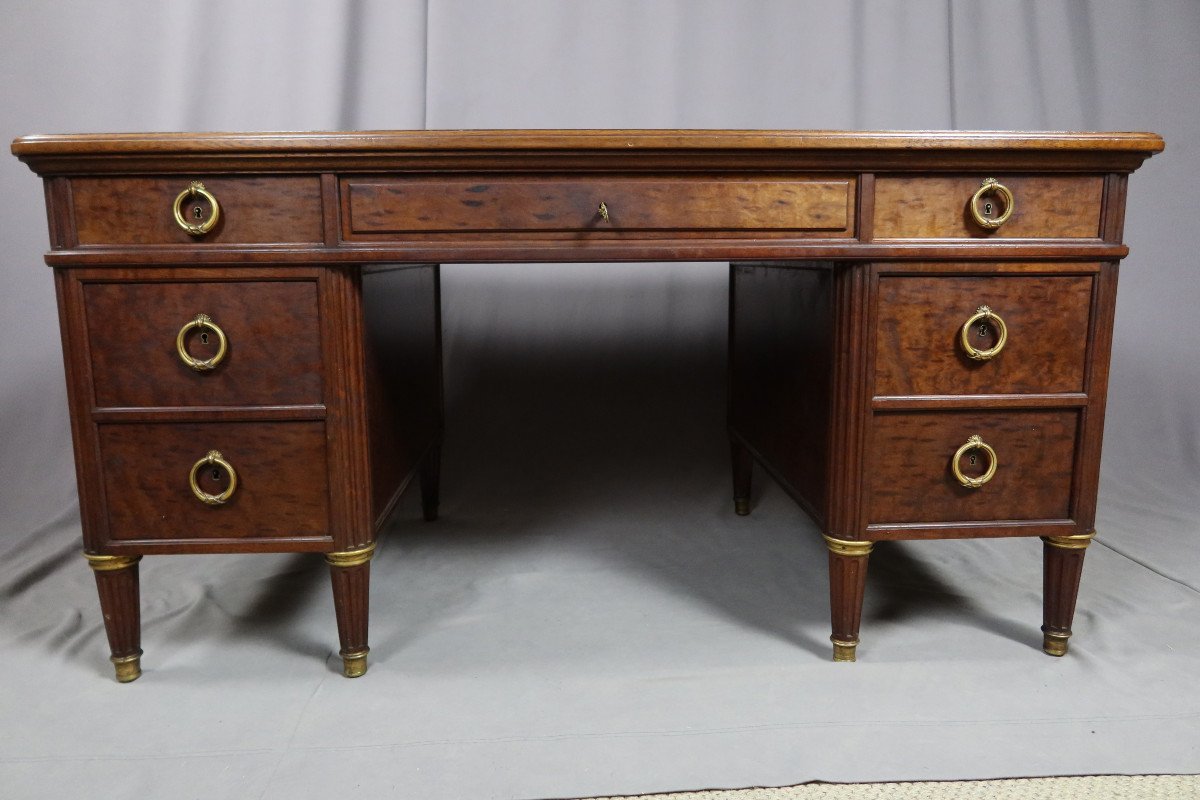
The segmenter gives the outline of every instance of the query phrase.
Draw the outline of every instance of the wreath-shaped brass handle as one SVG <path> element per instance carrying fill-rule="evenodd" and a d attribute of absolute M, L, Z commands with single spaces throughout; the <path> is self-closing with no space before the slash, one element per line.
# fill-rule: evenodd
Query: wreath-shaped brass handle
<path fill-rule="evenodd" d="M 193 465 L 189 474 L 189 483 L 191 490 L 196 497 L 207 505 L 222 505 L 234 494 L 238 484 L 237 474 L 232 465 L 225 459 L 219 451 L 213 450 L 207 453 L 205 457 L 199 460 Z M 202 490 L 198 484 L 198 475 L 200 470 L 212 466 L 221 467 L 228 475 L 229 483 L 225 490 L 218 495 L 213 495 Z"/>
<path fill-rule="evenodd" d="M 186 189 L 179 193 L 175 199 L 173 206 L 174 217 L 178 225 L 184 229 L 190 235 L 199 237 L 208 233 L 218 222 L 220 215 L 220 206 L 214 195 L 206 189 L 203 183 L 199 181 L 192 181 Z M 183 211 L 184 202 L 196 194 L 207 200 L 211 207 L 211 213 L 208 219 L 198 223 L 194 223 L 187 220 Z"/>
<path fill-rule="evenodd" d="M 980 436 L 972 435 L 954 454 L 951 464 L 952 471 L 957 480 L 965 487 L 972 489 L 978 489 L 991 480 L 995 475 L 998 464 L 996 452 L 991 446 L 984 442 Z M 970 451 L 977 449 L 984 451 L 987 455 L 989 462 L 988 466 L 984 474 L 978 477 L 971 477 L 964 474 L 961 469 L 960 464 L 961 459 Z"/>
<path fill-rule="evenodd" d="M 988 230 L 994 230 L 1000 228 L 1011 216 L 1015 208 L 1015 202 L 1013 194 L 1009 189 L 994 178 L 986 178 L 972 197 L 969 204 L 970 212 L 975 222 L 981 227 Z M 979 209 L 979 202 L 984 196 L 994 192 L 1001 197 L 1004 207 L 1003 212 L 997 217 L 993 218 L 985 217 Z"/>
<path fill-rule="evenodd" d="M 225 357 L 228 347 L 227 337 L 223 331 L 208 315 L 201 313 L 183 326 L 177 334 L 176 345 L 178 355 L 185 365 L 199 372 L 209 371 L 215 368 Z M 192 329 L 210 329 L 218 338 L 218 348 L 216 353 L 208 359 L 196 359 L 186 349 L 186 337 Z"/>
<path fill-rule="evenodd" d="M 977 361 L 985 361 L 996 357 L 1006 345 L 1008 333 L 1006 325 L 1001 317 L 994 312 L 990 307 L 983 305 L 964 323 L 960 331 L 960 344 L 968 357 Z M 997 332 L 997 341 L 991 348 L 983 349 L 977 349 L 970 342 L 970 336 L 972 328 L 977 322 L 989 321 L 994 324 Z"/>

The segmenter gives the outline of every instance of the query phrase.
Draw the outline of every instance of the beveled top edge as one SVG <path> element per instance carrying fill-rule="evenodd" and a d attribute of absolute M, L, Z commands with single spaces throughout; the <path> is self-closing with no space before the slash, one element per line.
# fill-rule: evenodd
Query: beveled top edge
<path fill-rule="evenodd" d="M 182 133 L 117 133 L 33 135 L 16 138 L 10 148 L 17 157 L 58 156 L 272 153 L 398 153 L 422 151 L 677 150 L 942 150 L 1089 151 L 1159 153 L 1165 146 L 1159 135 L 1145 132 L 942 131 L 888 131 L 636 130 L 534 130 L 370 131 L 338 132 Z"/>

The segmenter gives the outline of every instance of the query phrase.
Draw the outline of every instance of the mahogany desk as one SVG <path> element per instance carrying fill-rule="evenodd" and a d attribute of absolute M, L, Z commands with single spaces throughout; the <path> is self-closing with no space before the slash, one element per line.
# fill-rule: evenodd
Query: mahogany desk
<path fill-rule="evenodd" d="M 345 675 L 366 672 L 369 569 L 377 532 L 407 485 L 418 477 L 426 519 L 436 518 L 442 429 L 439 262 L 729 260 L 730 423 L 735 510 L 748 514 L 752 463 L 757 462 L 818 522 L 828 543 L 834 660 L 855 658 L 868 555 L 879 540 L 1023 536 L 1044 541 L 1044 650 L 1065 655 L 1084 555 L 1094 530 L 1102 429 L 1127 176 L 1164 143 L 1146 133 L 597 131 L 301 133 L 32 136 L 15 140 L 11 150 L 44 179 L 70 403 L 86 557 L 94 571 L 118 681 L 140 675 L 139 559 L 161 553 L 320 551 L 330 564 Z"/>

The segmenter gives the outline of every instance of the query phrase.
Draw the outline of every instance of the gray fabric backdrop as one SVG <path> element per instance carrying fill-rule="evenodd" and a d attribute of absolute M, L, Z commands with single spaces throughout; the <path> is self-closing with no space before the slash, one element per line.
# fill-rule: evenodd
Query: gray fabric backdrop
<path fill-rule="evenodd" d="M 105 4 L 5 2 L 0 42 L 0 139 L 33 132 L 508 127 L 948 128 L 1156 130 L 1169 146 L 1132 178 L 1116 332 L 1098 526 L 1104 546 L 1090 554 L 1080 623 L 1092 638 L 1062 663 L 1037 658 L 1037 547 L 991 542 L 901 546 L 874 560 L 863 659 L 850 673 L 825 670 L 823 560 L 805 520 L 772 486 L 761 486 L 750 522 L 729 513 L 722 417 L 726 268 L 722 264 L 450 266 L 444 270 L 448 397 L 444 524 L 423 529 L 407 507 L 376 569 L 373 673 L 346 686 L 312 663 L 336 642 L 323 571 L 311 558 L 156 559 L 144 567 L 148 676 L 131 687 L 110 686 L 90 576 L 78 557 L 78 520 L 60 353 L 40 185 L 13 157 L 0 158 L 0 604 L 0 658 L 14 679 L 0 686 L 0 776 L 27 796 L 83 796 L 86 783 L 113 780 L 115 796 L 139 786 L 154 796 L 303 796 L 329 786 L 399 787 L 401 796 L 540 796 L 831 779 L 953 777 L 1117 771 L 1200 771 L 1200 696 L 1183 677 L 1196 672 L 1200 525 L 1200 363 L 1190 351 L 1200 276 L 1191 256 L 1200 100 L 1200 2 L 531 2 L 129 2 Z"/>

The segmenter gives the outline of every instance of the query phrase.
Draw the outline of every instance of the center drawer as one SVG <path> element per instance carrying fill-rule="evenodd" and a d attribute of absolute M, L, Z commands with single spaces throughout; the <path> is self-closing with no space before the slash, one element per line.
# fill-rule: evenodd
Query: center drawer
<path fill-rule="evenodd" d="M 855 177 L 752 177 L 729 179 L 628 177 L 588 180 L 569 178 L 475 177 L 347 178 L 342 183 L 344 237 L 427 233 L 524 231 L 565 232 L 725 230 L 732 231 L 810 231 L 827 235 L 852 236 Z"/>

